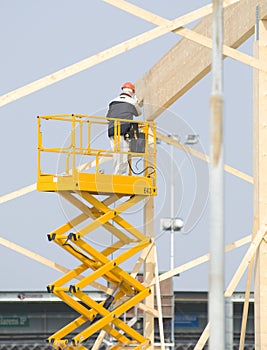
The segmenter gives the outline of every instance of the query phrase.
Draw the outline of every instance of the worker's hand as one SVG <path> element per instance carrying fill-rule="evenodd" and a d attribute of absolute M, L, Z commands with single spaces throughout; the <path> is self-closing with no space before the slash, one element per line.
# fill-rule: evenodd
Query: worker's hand
<path fill-rule="evenodd" d="M 142 107 L 143 107 L 143 100 L 139 101 L 138 102 L 139 106 Z"/>
<path fill-rule="evenodd" d="M 133 95 L 134 100 L 138 103 L 140 107 L 143 107 L 143 100 L 141 101 L 140 102 L 136 95 Z"/>

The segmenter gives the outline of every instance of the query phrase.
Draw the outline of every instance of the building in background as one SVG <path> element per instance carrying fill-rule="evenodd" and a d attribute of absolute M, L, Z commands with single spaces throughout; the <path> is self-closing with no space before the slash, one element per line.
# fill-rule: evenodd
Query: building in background
<path fill-rule="evenodd" d="M 78 315 L 75 312 L 52 294 L 45 292 L 10 292 L 0 292 L 0 350 L 49 350 L 53 348 L 46 342 L 46 338 L 50 336 L 56 330 L 68 323 Z M 192 350 L 205 327 L 207 323 L 207 300 L 208 296 L 206 292 L 175 292 L 174 299 L 170 292 L 172 287 L 170 283 L 165 283 L 162 287 L 162 294 L 161 298 L 162 302 L 165 339 L 166 343 L 170 343 L 171 331 L 172 314 L 174 310 L 174 316 L 175 350 Z M 244 292 L 237 292 L 232 296 L 233 314 L 233 350 L 238 349 L 241 325 L 244 296 Z M 254 350 L 254 305 L 253 294 L 250 301 L 245 350 Z M 143 328 L 143 313 L 139 310 L 133 308 L 130 312 L 123 316 L 128 320 L 136 317 L 134 328 L 141 332 Z M 106 294 L 99 292 L 88 292 L 89 295 L 98 301 L 104 301 Z M 156 320 L 155 325 L 155 343 L 159 345 L 159 330 Z M 91 338 L 84 345 L 90 348 L 95 338 Z M 110 345 L 108 337 L 102 345 L 103 349 Z"/>

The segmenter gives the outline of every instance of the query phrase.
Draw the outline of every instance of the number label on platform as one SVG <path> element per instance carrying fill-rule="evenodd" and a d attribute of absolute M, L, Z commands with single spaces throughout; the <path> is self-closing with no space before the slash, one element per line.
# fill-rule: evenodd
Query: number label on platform
<path fill-rule="evenodd" d="M 152 194 L 152 188 L 146 187 L 144 189 L 144 194 Z"/>

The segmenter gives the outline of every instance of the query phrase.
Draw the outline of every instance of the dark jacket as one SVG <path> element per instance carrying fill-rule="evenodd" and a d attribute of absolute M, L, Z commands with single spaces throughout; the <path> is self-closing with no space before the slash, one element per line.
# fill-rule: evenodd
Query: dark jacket
<path fill-rule="evenodd" d="M 131 126 L 130 120 L 133 120 L 133 116 L 137 116 L 141 114 L 141 109 L 137 102 L 131 97 L 125 94 L 121 94 L 121 95 L 113 100 L 109 104 L 109 109 L 106 117 L 109 118 L 127 119 L 130 122 L 120 122 L 120 134 L 125 135 L 129 130 Z M 113 138 L 114 134 L 114 121 L 110 119 L 108 129 L 108 136 Z"/>

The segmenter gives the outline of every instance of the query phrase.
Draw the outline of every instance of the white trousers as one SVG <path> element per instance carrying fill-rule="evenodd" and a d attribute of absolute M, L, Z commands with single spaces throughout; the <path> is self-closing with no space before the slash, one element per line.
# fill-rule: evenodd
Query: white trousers
<path fill-rule="evenodd" d="M 120 151 L 113 154 L 113 158 L 114 174 L 127 175 L 128 175 L 129 170 L 128 161 L 128 154 L 121 154 L 121 152 L 129 152 L 129 142 L 125 140 L 123 135 L 121 135 L 120 138 Z M 110 137 L 111 148 L 114 150 L 114 138 Z"/>

